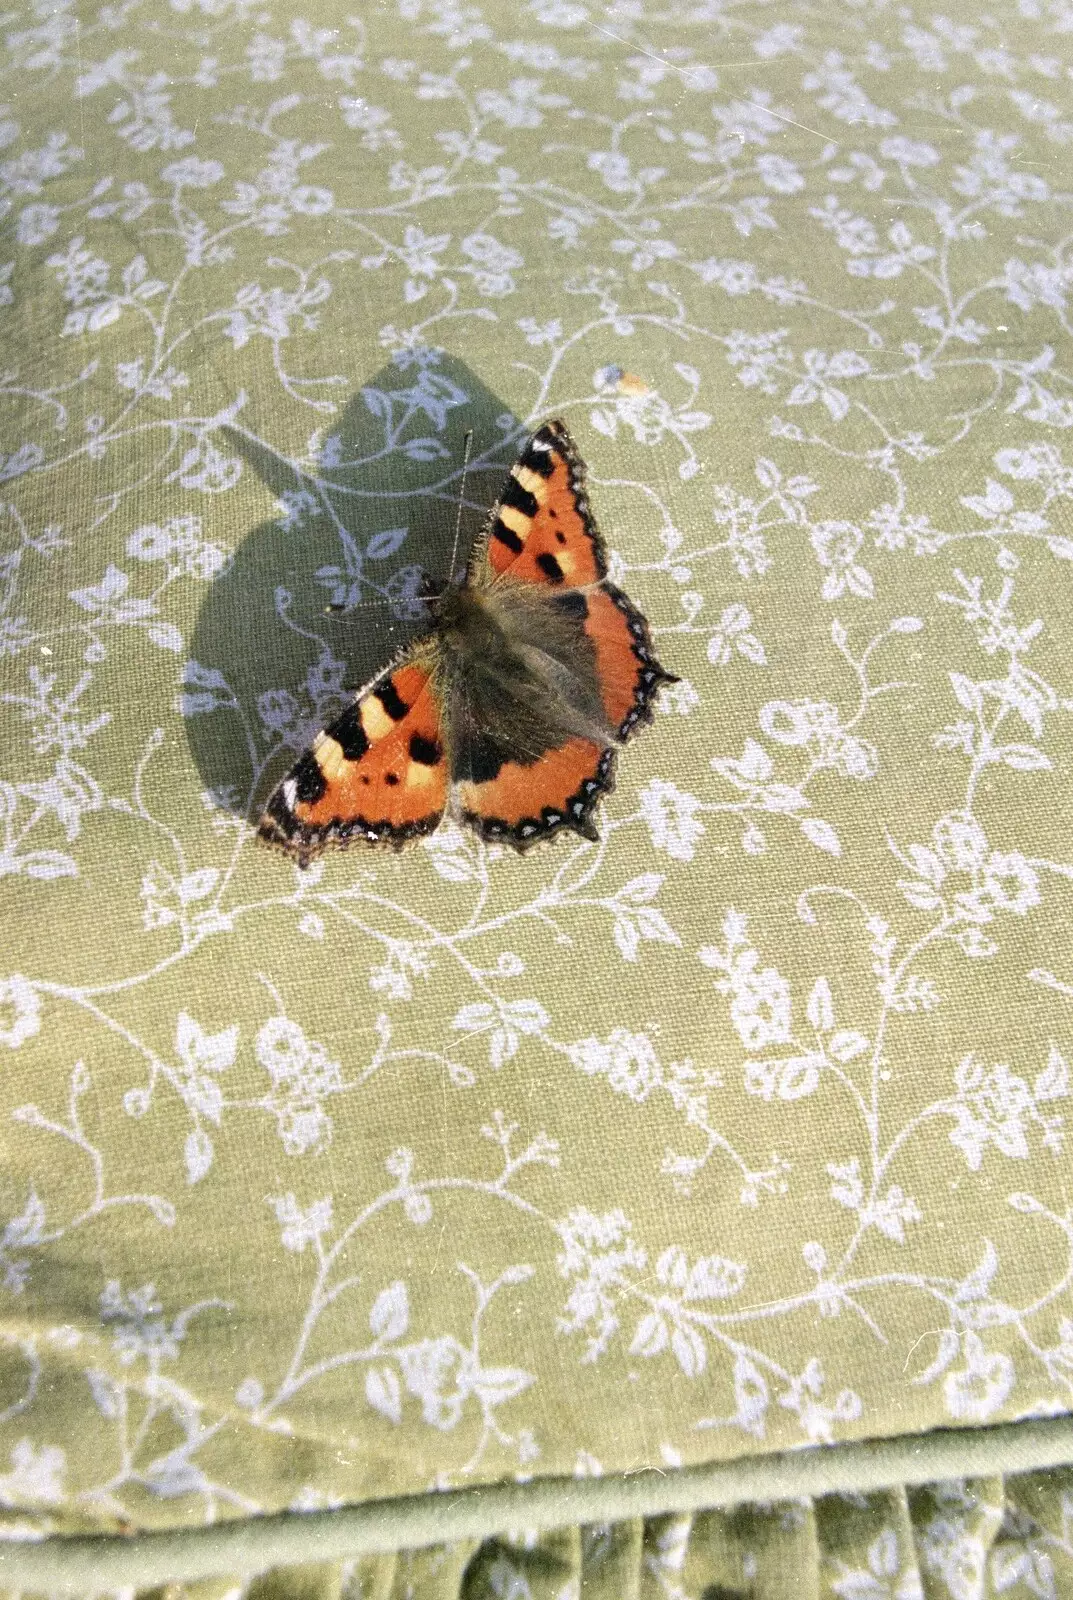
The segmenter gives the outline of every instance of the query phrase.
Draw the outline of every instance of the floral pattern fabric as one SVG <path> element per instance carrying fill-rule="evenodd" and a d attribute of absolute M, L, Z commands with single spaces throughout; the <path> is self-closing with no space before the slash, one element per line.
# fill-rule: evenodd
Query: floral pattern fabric
<path fill-rule="evenodd" d="M 592 1476 L 1070 1412 L 1073 1393 L 1073 1243 L 1067 1139 L 1071 1052 L 1073 426 L 1069 153 L 1072 14 L 1064 0 L 1018 0 L 995 15 L 868 2 L 423 0 L 278 8 L 257 0 L 28 0 L 4 18 L 0 173 L 2 390 L 0 580 L 0 1503 L 6 1536 L 174 1527 L 515 1478 Z M 303 873 L 253 844 L 258 803 L 314 733 L 420 626 L 420 586 L 477 527 L 528 429 L 562 416 L 584 452 L 613 570 L 651 620 L 659 656 L 680 678 L 621 763 L 596 844 L 563 840 L 524 858 L 444 826 L 408 853 L 340 852 Z M 935 1533 L 911 1579 L 897 1517 L 829 1569 L 843 1596 L 930 1593 L 960 1561 Z M 1059 1554 L 1000 1557 L 1013 1533 L 979 1556 L 997 1589 L 1045 1594 Z M 641 1540 L 650 1566 L 699 1537 L 671 1523 Z M 488 1594 L 537 1594 L 529 1578 L 487 1577 Z"/>

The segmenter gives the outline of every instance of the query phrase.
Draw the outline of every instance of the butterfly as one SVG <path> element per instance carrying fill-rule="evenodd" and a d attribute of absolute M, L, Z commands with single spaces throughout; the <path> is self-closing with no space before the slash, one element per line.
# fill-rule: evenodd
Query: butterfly
<path fill-rule="evenodd" d="M 564 423 L 549 420 L 528 440 L 474 546 L 462 582 L 449 581 L 427 599 L 432 629 L 406 647 L 313 742 L 270 796 L 257 831 L 261 840 L 286 851 L 303 868 L 324 848 L 360 841 L 397 847 L 433 832 L 447 812 L 483 837 L 522 850 L 565 829 L 596 841 L 594 811 L 613 786 L 616 749 L 652 716 L 652 701 L 663 684 L 679 681 L 655 661 L 647 621 L 622 591 L 608 580 L 606 548 L 590 511 L 584 463 Z"/>

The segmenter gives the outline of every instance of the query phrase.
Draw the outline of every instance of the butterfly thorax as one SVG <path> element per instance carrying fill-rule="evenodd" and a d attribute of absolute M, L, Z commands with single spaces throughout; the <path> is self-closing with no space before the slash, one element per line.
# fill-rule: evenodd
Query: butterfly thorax
<path fill-rule="evenodd" d="M 528 765 L 580 735 L 604 743 L 617 738 L 600 696 L 593 645 L 585 630 L 587 603 L 580 591 L 557 592 L 499 579 L 490 583 L 447 587 L 434 606 L 453 747 L 453 778 L 488 781 L 507 760 Z"/>
<path fill-rule="evenodd" d="M 510 644 L 507 629 L 503 626 L 501 608 L 497 609 L 494 589 L 478 589 L 467 585 L 449 584 L 432 604 L 436 629 L 446 650 L 453 655 L 466 656 L 477 654 L 487 660 L 505 660 L 510 653 Z"/>

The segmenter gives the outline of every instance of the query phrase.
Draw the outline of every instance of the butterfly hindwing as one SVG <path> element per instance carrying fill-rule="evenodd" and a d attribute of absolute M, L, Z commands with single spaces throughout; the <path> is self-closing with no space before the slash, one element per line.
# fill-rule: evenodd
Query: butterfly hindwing
<path fill-rule="evenodd" d="M 271 795 L 259 826 L 260 838 L 293 854 L 303 866 L 324 846 L 358 839 L 397 846 L 435 830 L 447 803 L 449 769 L 437 683 L 435 639 L 420 641 L 366 689 L 317 738 Z"/>
<path fill-rule="evenodd" d="M 546 753 L 532 765 L 506 761 L 492 779 L 482 782 L 463 782 L 459 787 L 464 820 L 487 840 L 507 842 L 520 851 L 566 827 L 593 841 L 599 837 L 592 818 L 600 796 L 613 788 L 614 750 L 577 737 Z"/>
<path fill-rule="evenodd" d="M 660 666 L 653 653 L 648 625 L 644 617 L 623 592 L 608 582 L 585 595 L 586 611 L 585 632 L 595 648 L 597 677 L 606 712 L 620 740 L 624 740 L 652 717 L 651 705 L 662 684 L 678 681 Z"/>

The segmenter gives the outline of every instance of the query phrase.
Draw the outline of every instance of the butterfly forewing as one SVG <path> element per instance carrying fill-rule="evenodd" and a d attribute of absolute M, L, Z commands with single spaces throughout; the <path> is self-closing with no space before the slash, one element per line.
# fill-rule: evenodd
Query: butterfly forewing
<path fill-rule="evenodd" d="M 475 553 L 476 564 L 496 575 L 556 587 L 584 587 L 600 581 L 606 573 L 606 558 L 602 539 L 592 519 L 584 486 L 584 465 L 563 423 L 553 422 L 544 425 L 531 439 L 510 474 L 502 496 L 492 514 L 485 539 Z"/>
<path fill-rule="evenodd" d="M 360 839 L 397 845 L 433 831 L 445 811 L 448 789 L 448 763 L 435 670 L 435 652 L 430 641 L 420 641 L 358 697 L 316 740 L 277 787 L 267 805 L 259 830 L 262 839 L 285 849 L 304 863 L 324 846 Z"/>

